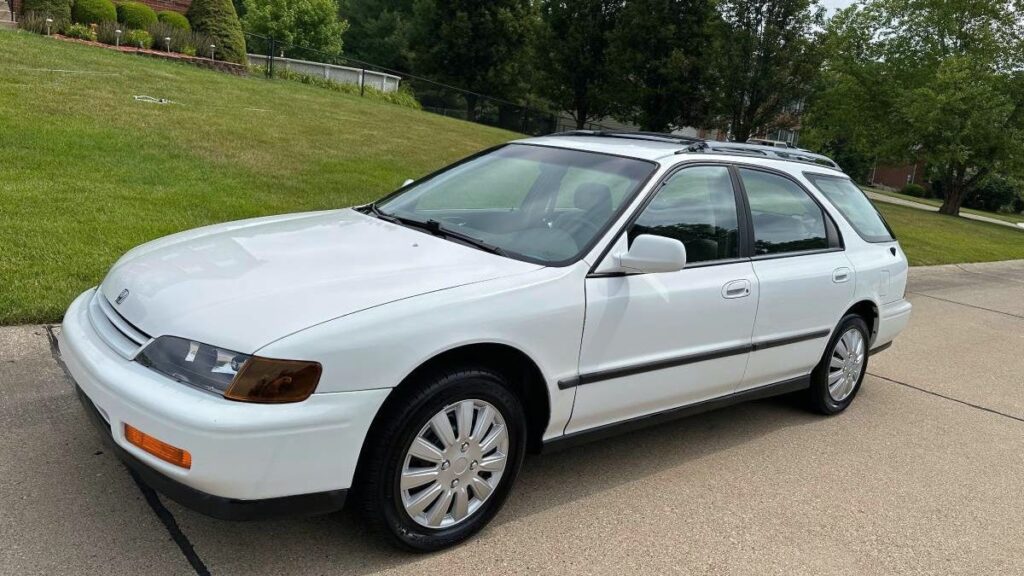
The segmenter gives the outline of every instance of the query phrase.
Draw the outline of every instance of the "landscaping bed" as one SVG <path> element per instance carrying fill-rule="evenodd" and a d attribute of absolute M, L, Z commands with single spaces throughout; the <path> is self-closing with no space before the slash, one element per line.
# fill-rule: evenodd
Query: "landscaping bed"
<path fill-rule="evenodd" d="M 229 62 L 172 52 L 121 45 L 116 46 L 105 44 L 101 42 L 68 37 L 55 33 L 52 37 L 63 41 L 109 49 L 125 53 L 133 53 L 168 60 L 186 63 L 205 68 L 238 75 L 245 75 L 249 72 L 247 66 Z"/>

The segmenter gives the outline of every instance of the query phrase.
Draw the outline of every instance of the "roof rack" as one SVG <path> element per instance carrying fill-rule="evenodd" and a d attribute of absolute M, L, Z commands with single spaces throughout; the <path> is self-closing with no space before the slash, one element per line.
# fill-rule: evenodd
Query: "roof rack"
<path fill-rule="evenodd" d="M 709 141 L 704 141 L 698 144 L 694 144 L 676 153 L 697 152 L 707 152 L 765 157 L 773 157 L 784 160 L 811 164 L 841 170 L 836 162 L 826 156 L 797 149 L 785 149 L 772 146 L 731 142 Z"/>
<path fill-rule="evenodd" d="M 551 134 L 551 136 L 579 136 L 606 137 L 630 139 L 663 142 L 677 144 L 690 144 L 704 142 L 702 139 L 689 137 L 668 133 L 637 131 L 590 130 L 573 130 L 564 132 Z"/>
<path fill-rule="evenodd" d="M 550 136 L 582 136 L 618 138 L 670 143 L 675 144 L 686 144 L 686 148 L 676 151 L 677 154 L 702 152 L 776 158 L 791 161 L 806 163 L 841 170 L 837 163 L 823 155 L 792 148 L 781 148 L 764 145 L 708 140 L 667 133 L 635 131 L 587 130 L 574 130 L 554 134 Z"/>

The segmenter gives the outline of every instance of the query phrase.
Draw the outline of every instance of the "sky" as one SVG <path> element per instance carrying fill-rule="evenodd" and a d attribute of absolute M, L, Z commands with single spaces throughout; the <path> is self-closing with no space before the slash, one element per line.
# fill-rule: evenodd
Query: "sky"
<path fill-rule="evenodd" d="M 829 16 L 838 10 L 844 8 L 854 3 L 854 0 L 822 0 L 822 4 L 828 9 Z"/>

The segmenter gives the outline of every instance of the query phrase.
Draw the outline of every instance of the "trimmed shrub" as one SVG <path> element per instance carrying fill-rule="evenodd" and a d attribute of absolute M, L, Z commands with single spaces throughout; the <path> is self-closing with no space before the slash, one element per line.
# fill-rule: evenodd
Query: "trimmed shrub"
<path fill-rule="evenodd" d="M 37 12 L 27 12 L 18 20 L 18 25 L 21 29 L 43 35 L 47 34 L 47 25 L 46 20 L 49 16 L 45 14 Z M 49 25 L 50 33 L 60 33 L 69 22 L 65 21 L 64 22 L 56 21 Z"/>
<path fill-rule="evenodd" d="M 118 43 L 115 31 L 120 28 L 118 23 L 114 22 L 102 22 L 96 26 L 97 40 L 102 43 L 110 45 L 114 45 Z M 123 45 L 124 39 L 122 35 L 121 42 Z"/>
<path fill-rule="evenodd" d="M 34 13 L 45 21 L 46 17 L 55 20 L 50 31 L 56 31 L 55 26 L 61 28 L 71 21 L 71 4 L 70 0 L 25 0 L 22 6 L 22 10 L 25 15 Z M 45 34 L 45 27 L 41 32 Z"/>
<path fill-rule="evenodd" d="M 900 193 L 906 195 L 919 198 L 926 198 L 926 191 L 924 187 L 920 185 L 912 183 L 909 183 L 901 189 Z"/>
<path fill-rule="evenodd" d="M 128 30 L 123 36 L 122 41 L 122 45 L 124 45 L 147 49 L 152 47 L 153 43 L 152 36 L 147 32 L 143 30 Z"/>
<path fill-rule="evenodd" d="M 195 32 L 205 34 L 211 38 L 211 43 L 216 45 L 216 59 L 242 64 L 246 63 L 246 51 L 245 40 L 240 22 L 234 7 L 232 0 L 193 0 L 187 15 Z M 198 53 L 203 56 L 207 56 L 208 46 L 197 47 Z"/>
<path fill-rule="evenodd" d="M 166 10 L 156 13 L 159 22 L 187 31 L 191 31 L 191 26 L 187 18 L 183 14 L 174 11 Z"/>
<path fill-rule="evenodd" d="M 117 11 L 115 6 L 111 0 L 76 0 L 72 6 L 72 20 L 77 23 L 86 24 L 98 24 L 104 22 L 113 22 L 117 20 Z"/>
<path fill-rule="evenodd" d="M 136 2 L 125 2 L 117 6 L 117 20 L 121 23 L 128 29 L 147 30 L 149 27 L 157 22 L 157 16 L 154 10 L 147 5 Z"/>
<path fill-rule="evenodd" d="M 992 212 L 996 212 L 1002 209 L 1012 209 L 1013 200 L 1019 196 L 1019 191 L 1014 182 L 1000 175 L 994 174 L 986 177 L 976 186 L 965 194 L 962 206 Z"/>
<path fill-rule="evenodd" d="M 68 37 L 93 41 L 97 41 L 97 36 L 90 26 L 86 24 L 77 23 L 69 25 L 65 30 L 64 35 Z"/>

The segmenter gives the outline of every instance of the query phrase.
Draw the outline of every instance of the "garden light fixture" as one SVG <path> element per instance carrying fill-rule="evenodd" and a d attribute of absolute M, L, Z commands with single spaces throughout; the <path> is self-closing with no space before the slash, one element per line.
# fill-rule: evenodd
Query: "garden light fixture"
<path fill-rule="evenodd" d="M 216 45 L 212 44 L 208 47 L 210 47 L 210 56 L 211 60 L 215 60 L 215 51 Z"/>
<path fill-rule="evenodd" d="M 122 30 L 118 29 L 115 29 L 114 34 L 115 32 L 115 47 L 119 47 L 119 43 L 121 34 L 122 34 Z"/>
<path fill-rule="evenodd" d="M 47 37 L 51 34 L 51 24 L 53 23 L 53 19 L 51 18 L 46 18 L 45 22 L 46 22 Z"/>
<path fill-rule="evenodd" d="M 171 37 L 164 37 L 166 50 L 169 54 L 170 52 Z"/>

